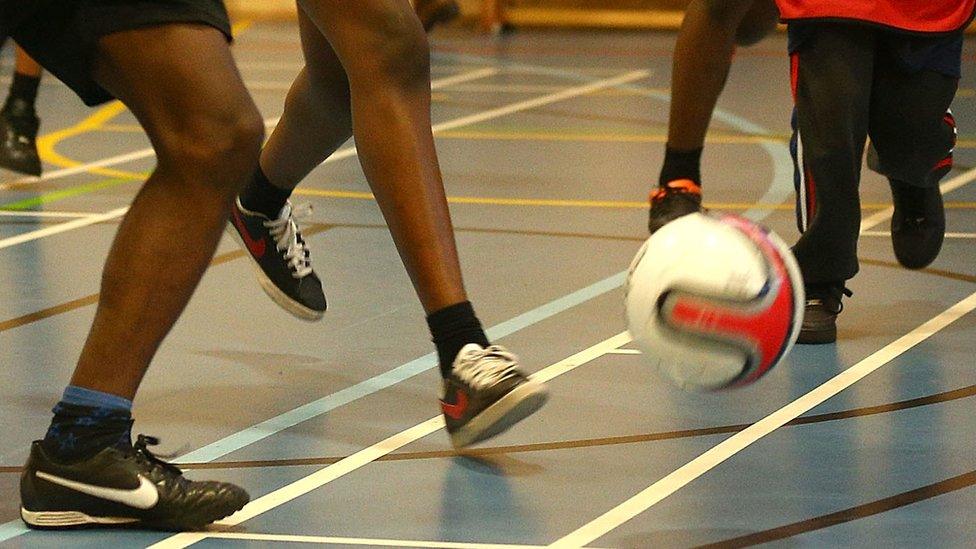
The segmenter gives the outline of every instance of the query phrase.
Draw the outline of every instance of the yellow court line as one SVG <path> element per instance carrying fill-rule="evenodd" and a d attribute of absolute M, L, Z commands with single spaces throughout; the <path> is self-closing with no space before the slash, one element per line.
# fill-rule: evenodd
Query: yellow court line
<path fill-rule="evenodd" d="M 556 207 L 599 208 L 614 209 L 647 209 L 647 202 L 637 201 L 590 200 L 578 199 L 542 199 L 497 197 L 447 196 L 448 202 L 454 204 L 465 204 L 511 206 Z M 295 195 L 345 199 L 374 200 L 373 194 L 368 192 L 333 190 L 327 189 L 299 188 L 294 191 Z M 742 210 L 753 209 L 793 211 L 794 204 L 742 203 L 705 203 L 705 207 L 721 210 Z M 945 202 L 945 208 L 976 209 L 976 202 Z M 861 209 L 878 210 L 890 207 L 891 203 L 863 203 Z"/>
<path fill-rule="evenodd" d="M 60 154 L 55 147 L 63 141 L 83 134 L 95 132 L 100 130 L 116 117 L 127 110 L 126 106 L 118 100 L 114 100 L 97 109 L 75 125 L 43 135 L 36 140 L 39 155 L 42 161 L 64 168 L 69 168 L 83 165 L 83 163 Z M 91 167 L 86 170 L 88 173 L 116 178 L 144 181 L 146 175 L 135 172 L 97 167 Z M 236 35 L 244 31 L 252 25 L 250 20 L 242 20 L 232 25 L 232 33 Z"/>
<path fill-rule="evenodd" d="M 72 126 L 43 135 L 36 140 L 39 155 L 42 161 L 62 167 L 67 168 L 79 166 L 83 163 L 64 156 L 57 152 L 56 147 L 61 141 L 80 135 L 97 131 L 105 124 L 126 110 L 126 106 L 116 99 L 101 107 L 78 123 Z M 93 167 L 87 170 L 89 173 L 116 178 L 134 179 L 143 180 L 143 177 L 131 172 L 107 168 Z"/>
<path fill-rule="evenodd" d="M 668 140 L 666 134 L 580 133 L 573 133 L 510 131 L 457 130 L 440 132 L 436 137 L 446 139 L 493 140 L 503 140 L 524 141 L 528 140 L 578 142 L 623 142 L 646 143 L 664 143 Z M 789 137 L 781 134 L 761 135 L 740 135 L 711 132 L 706 135 L 707 143 L 730 144 L 757 144 L 773 142 L 782 143 L 789 141 Z M 90 130 L 94 131 L 130 133 L 141 133 L 143 129 L 139 125 L 105 124 Z M 976 148 L 976 140 L 960 139 L 956 143 L 957 148 Z"/>
<path fill-rule="evenodd" d="M 665 143 L 667 139 L 666 134 L 632 134 L 610 133 L 565 133 L 526 131 L 503 131 L 478 130 L 474 131 L 450 131 L 440 132 L 436 137 L 443 138 L 491 140 L 538 141 L 613 142 Z M 773 135 L 768 136 L 720 134 L 707 134 L 706 141 L 710 143 L 733 144 L 756 144 L 772 142 L 786 142 L 788 137 Z"/>

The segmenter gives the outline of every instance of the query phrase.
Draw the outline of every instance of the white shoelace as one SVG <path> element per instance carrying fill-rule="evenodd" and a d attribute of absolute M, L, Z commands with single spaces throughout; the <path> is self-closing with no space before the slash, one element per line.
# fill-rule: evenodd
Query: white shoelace
<path fill-rule="evenodd" d="M 303 204 L 295 208 L 287 202 L 277 219 L 262 222 L 275 240 L 277 252 L 284 252 L 283 256 L 292 271 L 292 276 L 297 279 L 302 278 L 312 273 L 310 254 L 298 228 L 296 220 L 311 214 L 312 210 L 311 204 Z"/>
<path fill-rule="evenodd" d="M 477 389 L 489 387 L 516 374 L 518 362 L 516 356 L 502 347 L 493 345 L 483 349 L 469 352 L 462 356 L 454 366 L 454 371 L 462 381 Z"/>

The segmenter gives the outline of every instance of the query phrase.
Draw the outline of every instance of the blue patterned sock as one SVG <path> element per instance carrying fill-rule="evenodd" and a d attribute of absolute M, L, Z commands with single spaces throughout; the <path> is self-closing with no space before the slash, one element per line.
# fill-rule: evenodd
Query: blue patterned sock
<path fill-rule="evenodd" d="M 131 401 L 115 395 L 72 385 L 67 387 L 61 400 L 53 409 L 54 416 L 42 444 L 43 448 L 57 461 L 68 462 L 83 460 L 91 457 L 108 447 L 118 445 L 131 445 Z"/>

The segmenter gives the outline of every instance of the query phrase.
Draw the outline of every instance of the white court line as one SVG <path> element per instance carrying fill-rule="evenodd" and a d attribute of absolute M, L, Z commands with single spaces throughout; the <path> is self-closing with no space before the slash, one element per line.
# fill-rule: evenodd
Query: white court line
<path fill-rule="evenodd" d="M 0 241 L 0 249 L 20 244 L 98 223 L 124 215 L 127 207 L 100 214 L 92 214 L 89 218 L 58 225 L 9 238 Z M 38 178 L 30 178 L 22 181 L 40 182 L 85 172 L 92 168 L 110 166 L 142 158 L 153 156 L 154 152 L 152 148 L 148 148 L 137 151 L 70 168 L 55 171 Z M 498 73 L 498 69 L 492 68 L 487 68 L 440 79 L 431 84 L 432 89 L 489 77 Z M 356 151 L 354 147 L 341 150 L 329 157 L 324 163 L 333 162 L 340 159 L 355 155 Z M 279 117 L 265 119 L 265 125 L 272 126 L 278 123 Z M 12 184 L 0 185 L 1 191 Z"/>
<path fill-rule="evenodd" d="M 39 177 L 30 176 L 18 179 L 11 182 L 0 184 L 0 191 L 5 190 L 10 190 L 18 187 L 22 189 L 25 184 L 39 183 L 90 171 L 91 169 L 112 166 L 124 163 L 153 156 L 153 150 L 150 148 L 140 150 L 95 161 L 77 166 L 50 171 Z"/>
<path fill-rule="evenodd" d="M 91 215 L 87 217 L 63 223 L 0 240 L 0 249 L 6 248 L 50 236 L 96 224 L 123 216 L 128 211 L 128 207 L 123 207 L 100 214 Z"/>
<path fill-rule="evenodd" d="M 534 545 L 456 542 L 405 540 L 374 538 L 359 538 L 324 536 L 290 535 L 263 534 L 253 533 L 220 533 L 216 532 L 207 534 L 208 538 L 269 542 L 284 542 L 293 543 L 358 545 L 380 547 L 454 549 L 542 549 L 546 546 Z M 599 549 L 592 547 L 588 549 Z"/>
<path fill-rule="evenodd" d="M 959 188 L 976 179 L 976 167 L 966 171 L 961 174 L 943 182 L 940 186 L 942 194 L 946 194 L 951 191 Z M 880 223 L 891 218 L 894 211 L 893 207 L 888 207 L 862 219 L 860 230 L 862 233 Z"/>
<path fill-rule="evenodd" d="M 235 526 L 304 495 L 438 430 L 444 426 L 443 415 L 438 415 L 418 424 L 289 484 L 252 501 L 240 511 L 216 524 L 220 527 L 230 527 Z M 541 382 L 546 382 L 604 355 L 608 351 L 630 342 L 630 336 L 624 331 L 533 374 L 532 378 Z M 177 534 L 152 545 L 150 549 L 173 549 L 186 547 L 209 537 L 207 532 Z"/>
<path fill-rule="evenodd" d="M 21 188 L 26 184 L 48 181 L 90 171 L 92 169 L 113 166 L 154 156 L 154 151 L 151 147 L 71 167 L 48 172 L 39 177 L 25 177 L 11 182 L 0 184 L 0 190 L 9 190 L 19 186 Z M 492 76 L 500 71 L 496 68 L 483 68 L 431 81 L 431 89 L 438 89 L 448 86 L 467 82 Z M 281 117 L 271 117 L 264 120 L 266 127 L 275 126 Z M 326 163 L 331 162 L 327 158 Z"/>
<path fill-rule="evenodd" d="M 631 355 L 637 355 L 642 354 L 640 350 L 634 349 L 615 349 L 608 352 L 608 354 Z"/>
<path fill-rule="evenodd" d="M 650 73 L 645 70 L 629 72 L 617 77 L 595 81 L 585 85 L 568 88 L 561 91 L 529 100 L 521 101 L 472 115 L 462 117 L 432 126 L 432 131 L 436 133 L 489 120 L 522 111 L 585 95 L 593 91 L 629 83 L 647 77 Z M 0 249 L 104 221 L 101 217 L 112 213 L 108 212 L 87 220 L 78 220 L 87 222 L 73 222 L 29 233 L 5 240 L 0 240 Z M 490 76 L 499 72 L 494 68 L 488 68 L 443 79 L 436 84 L 441 87 Z M 357 148 L 353 146 L 339 150 L 325 160 L 323 164 L 329 163 L 357 155 Z M 131 160 L 139 155 L 151 156 L 153 152 L 151 148 L 124 155 Z M 266 120 L 266 124 L 277 124 L 278 118 Z M 52 172 L 51 177 L 36 178 L 37 181 L 53 178 L 56 172 Z M 102 166 L 107 165 L 110 158 L 100 161 Z M 71 169 L 85 171 L 82 165 Z M 85 166 L 94 167 L 94 163 Z M 109 218 L 121 216 L 123 213 Z M 432 90 L 436 86 L 432 83 Z"/>
<path fill-rule="evenodd" d="M 99 213 L 85 212 L 53 211 L 16 210 L 6 210 L 0 209 L 0 217 L 42 218 L 78 218 L 89 217 L 95 215 L 99 215 Z"/>
<path fill-rule="evenodd" d="M 976 233 L 966 232 L 946 232 L 944 234 L 945 238 L 956 239 L 972 239 L 976 238 Z M 891 231 L 865 231 L 860 234 L 865 236 L 884 237 L 891 237 Z"/>
<path fill-rule="evenodd" d="M 832 397 L 896 358 L 976 308 L 976 293 L 973 293 L 953 306 L 794 401 L 720 443 L 624 502 L 571 533 L 550 545 L 558 548 L 580 547 L 605 535 L 667 497 L 755 442 Z"/>
<path fill-rule="evenodd" d="M 617 77 L 599 80 L 583 85 L 564 89 L 558 92 L 549 94 L 528 100 L 512 103 L 504 106 L 434 125 L 432 129 L 434 134 L 464 126 L 470 125 L 526 110 L 581 96 L 599 90 L 622 85 L 648 77 L 651 73 L 647 70 L 629 71 Z M 336 152 L 329 158 L 337 160 L 358 154 L 354 146 Z"/>

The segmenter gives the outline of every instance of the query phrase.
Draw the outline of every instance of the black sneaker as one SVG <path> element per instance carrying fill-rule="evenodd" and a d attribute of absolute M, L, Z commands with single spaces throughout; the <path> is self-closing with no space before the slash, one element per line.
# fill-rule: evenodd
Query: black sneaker
<path fill-rule="evenodd" d="M 270 219 L 265 215 L 245 209 L 238 198 L 232 212 L 233 234 L 252 259 L 255 266 L 259 282 L 263 289 L 279 306 L 300 319 L 314 321 L 322 318 L 327 306 L 320 280 L 311 267 L 310 253 L 294 219 L 308 211 L 294 212 L 290 202 L 283 207 L 277 219 Z"/>
<path fill-rule="evenodd" d="M 530 379 L 518 370 L 518 358 L 500 346 L 491 346 L 484 348 L 476 344 L 467 344 L 458 354 L 453 364 L 451 373 L 444 381 L 444 398 L 440 401 L 447 429 L 453 445 L 458 448 L 464 447 L 497 435 L 538 410 L 548 400 L 548 391 L 544 385 Z"/>
<path fill-rule="evenodd" d="M 46 454 L 39 441 L 33 443 L 30 455 L 21 477 L 21 515 L 24 522 L 32 528 L 57 529 L 97 525 L 135 525 L 172 531 L 198 530 L 243 508 L 249 502 L 249 495 L 241 488 L 231 484 L 212 481 L 198 482 L 185 479 L 180 469 L 154 456 L 146 447 L 159 443 L 155 438 L 140 435 L 133 447 L 109 447 L 89 459 L 69 464 L 57 463 Z"/>
<path fill-rule="evenodd" d="M 650 204 L 648 229 L 652 234 L 669 222 L 686 215 L 697 212 L 703 211 L 701 187 L 691 179 L 681 179 L 671 181 L 655 190 L 649 197 Z"/>
<path fill-rule="evenodd" d="M 852 292 L 840 284 L 816 284 L 806 286 L 805 290 L 806 294 L 805 310 L 801 329 L 797 340 L 797 344 L 822 344 L 833 343 L 837 340 L 836 318 L 843 308 L 841 300 L 843 296 L 852 296 Z"/>
<path fill-rule="evenodd" d="M 460 15 L 460 8 L 456 0 L 416 0 L 414 8 L 425 30 L 429 32 L 434 26 L 452 21 Z"/>
<path fill-rule="evenodd" d="M 39 120 L 34 111 L 27 103 L 21 100 L 13 99 L 0 111 L 0 166 L 26 175 L 41 176 L 42 168 L 36 144 L 36 139 L 39 128 Z"/>
<path fill-rule="evenodd" d="M 894 252 L 900 264 L 909 269 L 921 269 L 932 263 L 940 253 L 945 233 L 945 215 L 941 191 L 937 185 L 923 188 L 889 180 L 894 204 L 894 211 L 891 221 L 891 236 Z"/>

